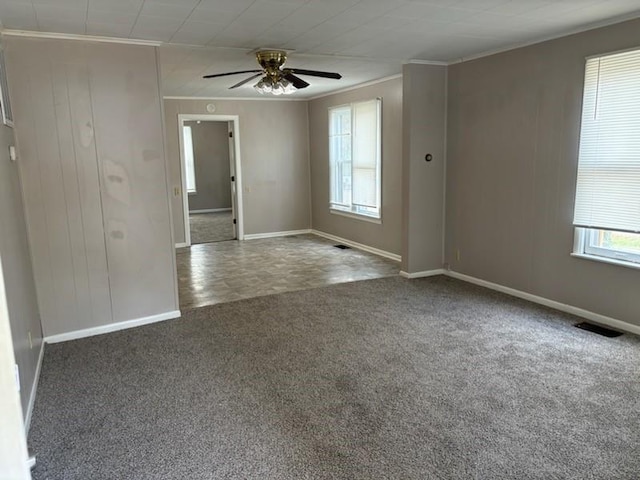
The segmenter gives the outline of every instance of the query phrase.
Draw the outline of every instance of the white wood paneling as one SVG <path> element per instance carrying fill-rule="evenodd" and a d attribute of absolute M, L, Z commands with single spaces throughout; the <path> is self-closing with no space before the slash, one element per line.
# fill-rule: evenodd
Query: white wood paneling
<path fill-rule="evenodd" d="M 7 43 L 8 72 L 16 105 L 16 132 L 18 139 L 28 227 L 44 332 L 48 336 L 103 326 L 177 310 L 176 279 L 171 230 L 156 53 L 154 47 L 38 39 L 12 38 Z"/>
<path fill-rule="evenodd" d="M 105 224 L 114 321 L 119 322 L 175 310 L 173 245 L 171 241 L 161 105 L 155 54 L 150 46 L 116 46 L 108 44 L 94 44 L 92 48 L 91 70 L 92 94 L 98 156 L 102 180 L 102 200 Z M 117 67 L 107 60 L 114 55 L 117 49 Z"/>

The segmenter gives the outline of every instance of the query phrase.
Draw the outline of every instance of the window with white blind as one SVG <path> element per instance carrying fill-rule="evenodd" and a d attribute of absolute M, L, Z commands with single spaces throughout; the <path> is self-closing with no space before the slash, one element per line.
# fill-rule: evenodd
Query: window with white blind
<path fill-rule="evenodd" d="M 574 224 L 577 228 L 575 254 L 606 258 L 623 263 L 640 263 L 640 49 L 591 58 L 586 63 L 581 132 L 574 215 Z"/>
<path fill-rule="evenodd" d="M 381 175 L 381 99 L 373 100 L 329 108 L 330 210 L 337 212 L 342 212 L 380 219 Z"/>
<path fill-rule="evenodd" d="M 192 131 L 190 126 L 183 126 L 184 153 L 187 193 L 196 194 L 195 165 L 193 146 Z"/>

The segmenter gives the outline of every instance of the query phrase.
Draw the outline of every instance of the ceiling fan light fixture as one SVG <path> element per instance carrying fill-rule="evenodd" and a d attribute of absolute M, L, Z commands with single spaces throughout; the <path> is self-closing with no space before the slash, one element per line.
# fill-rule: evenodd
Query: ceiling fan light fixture
<path fill-rule="evenodd" d="M 253 86 L 255 90 L 262 94 L 272 94 L 277 96 L 286 95 L 293 93 L 297 90 L 291 82 L 285 78 L 281 78 L 276 81 L 274 81 L 271 77 L 266 76 Z"/>
<path fill-rule="evenodd" d="M 263 77 L 259 82 L 254 85 L 254 89 L 260 93 L 263 94 L 271 93 L 272 91 L 272 84 L 271 80 L 267 77 Z"/>
<path fill-rule="evenodd" d="M 282 84 L 284 89 L 283 94 L 288 95 L 294 93 L 297 89 L 293 84 L 293 83 L 288 80 L 284 78 L 281 80 L 281 84 Z"/>

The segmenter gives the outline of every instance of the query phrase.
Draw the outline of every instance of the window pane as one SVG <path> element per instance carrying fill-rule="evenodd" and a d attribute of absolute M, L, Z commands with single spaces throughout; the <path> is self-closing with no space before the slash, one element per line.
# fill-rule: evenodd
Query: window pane
<path fill-rule="evenodd" d="M 640 234 L 613 231 L 597 230 L 595 235 L 592 236 L 592 246 L 622 251 L 640 253 Z"/>
<path fill-rule="evenodd" d="M 337 209 L 379 218 L 380 196 L 380 99 L 368 101 L 329 109 L 329 154 L 330 184 L 330 206 Z"/>
<path fill-rule="evenodd" d="M 378 208 L 379 174 L 380 145 L 379 134 L 379 100 L 373 100 L 354 104 L 353 161 L 353 203 L 362 206 Z"/>
<path fill-rule="evenodd" d="M 589 59 L 586 64 L 579 160 L 577 179 L 574 225 L 609 230 L 619 230 L 631 232 L 640 230 L 640 134 L 640 50 L 636 50 Z"/>
<path fill-rule="evenodd" d="M 330 202 L 334 205 L 339 205 L 350 208 L 351 204 L 351 157 L 352 153 L 351 142 L 351 111 L 350 107 L 341 107 L 330 110 L 330 134 L 329 138 L 330 146 Z"/>
<path fill-rule="evenodd" d="M 184 126 L 183 128 L 184 136 L 184 154 L 186 170 L 186 180 L 187 192 L 194 193 L 196 192 L 195 169 L 192 136 L 191 126 Z"/>

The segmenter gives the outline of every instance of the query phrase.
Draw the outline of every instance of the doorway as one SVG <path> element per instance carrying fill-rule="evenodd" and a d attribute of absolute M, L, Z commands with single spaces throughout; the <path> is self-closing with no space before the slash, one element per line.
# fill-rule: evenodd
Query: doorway
<path fill-rule="evenodd" d="M 241 198 L 241 187 L 238 124 L 238 116 L 210 115 L 178 115 L 179 137 L 182 175 L 183 209 L 185 236 L 185 246 L 239 239 L 243 238 Z"/>

